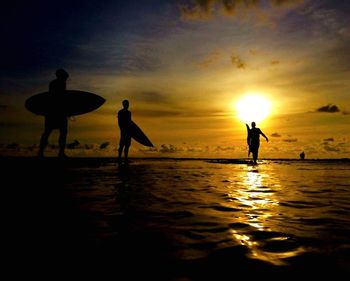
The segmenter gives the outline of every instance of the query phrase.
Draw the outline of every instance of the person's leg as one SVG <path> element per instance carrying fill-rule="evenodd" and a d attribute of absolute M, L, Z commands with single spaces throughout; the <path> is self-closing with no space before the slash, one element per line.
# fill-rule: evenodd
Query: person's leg
<path fill-rule="evenodd" d="M 253 158 L 255 165 L 257 163 L 258 155 L 258 150 L 255 150 L 253 153 Z"/>
<path fill-rule="evenodd" d="M 60 133 L 59 138 L 59 155 L 60 157 L 64 157 L 66 156 L 65 153 L 66 140 L 68 127 L 68 122 L 66 118 L 63 120 L 61 125 L 59 129 Z"/>
<path fill-rule="evenodd" d="M 118 150 L 118 162 L 121 162 L 122 158 L 122 153 L 124 146 L 121 142 L 120 142 Z"/>
<path fill-rule="evenodd" d="M 40 144 L 38 154 L 39 157 L 43 157 L 44 155 L 44 151 L 48 143 L 48 139 L 50 134 L 51 134 L 52 130 L 51 126 L 47 123 L 49 122 L 45 122 L 45 126 L 44 131 L 42 135 L 40 140 Z"/>
<path fill-rule="evenodd" d="M 124 159 L 126 160 L 124 160 L 127 164 L 128 160 L 128 156 L 129 148 L 131 144 L 131 138 L 128 134 L 125 138 L 125 142 L 124 155 Z"/>
<path fill-rule="evenodd" d="M 127 144 L 124 149 L 124 162 L 127 163 L 128 161 L 128 155 L 129 147 Z"/>
<path fill-rule="evenodd" d="M 118 152 L 118 161 L 121 165 L 122 161 L 122 154 L 125 144 L 125 134 L 122 132 L 121 132 L 119 145 Z"/>

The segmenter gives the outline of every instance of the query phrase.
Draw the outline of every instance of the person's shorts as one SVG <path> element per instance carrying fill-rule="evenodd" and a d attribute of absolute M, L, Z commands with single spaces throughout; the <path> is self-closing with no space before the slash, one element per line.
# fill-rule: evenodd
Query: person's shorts
<path fill-rule="evenodd" d="M 120 142 L 120 146 L 130 146 L 131 144 L 131 138 L 130 134 L 122 132 L 121 131 Z"/>

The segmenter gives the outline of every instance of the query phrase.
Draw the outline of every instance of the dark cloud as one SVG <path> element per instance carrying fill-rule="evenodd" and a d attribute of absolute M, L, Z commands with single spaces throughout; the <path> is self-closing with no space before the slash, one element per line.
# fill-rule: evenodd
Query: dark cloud
<path fill-rule="evenodd" d="M 299 4 L 305 1 L 303 0 L 270 0 L 269 2 L 274 6 L 289 6 Z"/>
<path fill-rule="evenodd" d="M 234 53 L 232 53 L 231 56 L 231 60 L 232 66 L 233 64 L 236 68 L 240 69 L 244 69 L 246 68 L 246 64 L 240 56 Z"/>
<path fill-rule="evenodd" d="M 320 112 L 333 113 L 340 112 L 340 109 L 335 105 L 329 104 L 325 106 L 320 107 L 315 111 Z"/>
<path fill-rule="evenodd" d="M 327 138 L 322 141 L 330 142 L 333 142 L 334 140 L 334 138 Z"/>
<path fill-rule="evenodd" d="M 282 136 L 278 133 L 274 133 L 270 135 L 273 137 L 280 137 Z"/>
<path fill-rule="evenodd" d="M 299 140 L 295 138 L 290 138 L 292 139 L 283 139 L 284 142 L 293 143 L 291 142 L 296 142 Z"/>
<path fill-rule="evenodd" d="M 257 8 L 263 9 L 266 8 L 266 3 L 268 3 L 273 7 L 287 7 L 293 6 L 299 4 L 303 2 L 303 0 L 191 0 L 184 0 L 180 2 L 180 8 L 183 18 L 189 20 L 204 20 L 209 18 L 215 14 L 223 11 L 225 15 L 233 16 L 236 15 L 236 11 L 241 8 L 242 9 L 249 10 L 256 13 Z"/>
<path fill-rule="evenodd" d="M 85 144 L 81 147 L 83 147 L 83 149 L 88 150 L 98 149 L 99 147 L 99 145 L 95 144 Z"/>
<path fill-rule="evenodd" d="M 99 147 L 101 149 L 106 149 L 110 144 L 110 142 L 106 142 L 102 143 Z"/>
<path fill-rule="evenodd" d="M 67 148 L 69 149 L 73 149 L 80 148 L 80 142 L 78 140 L 74 140 L 73 142 L 66 145 Z"/>
<path fill-rule="evenodd" d="M 11 144 L 7 144 L 6 147 L 7 149 L 11 149 L 15 150 L 20 148 L 20 145 L 17 143 L 9 143 Z"/>

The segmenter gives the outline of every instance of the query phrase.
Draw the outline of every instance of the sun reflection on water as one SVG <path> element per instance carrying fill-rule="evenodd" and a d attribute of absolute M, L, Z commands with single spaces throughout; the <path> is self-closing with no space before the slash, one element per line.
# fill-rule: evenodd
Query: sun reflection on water
<path fill-rule="evenodd" d="M 293 239 L 286 234 L 275 232 L 272 225 L 270 224 L 269 217 L 278 216 L 279 210 L 279 202 L 276 194 L 282 187 L 272 171 L 264 170 L 246 165 L 242 170 L 237 184 L 237 175 L 233 176 L 236 180 L 232 180 L 233 184 L 228 188 L 230 191 L 228 196 L 235 199 L 242 211 L 236 218 L 240 224 L 248 226 L 246 227 L 231 230 L 233 238 L 241 244 L 250 249 L 250 257 L 266 261 L 276 265 L 284 265 L 286 258 L 295 256 L 305 251 L 297 245 Z"/>

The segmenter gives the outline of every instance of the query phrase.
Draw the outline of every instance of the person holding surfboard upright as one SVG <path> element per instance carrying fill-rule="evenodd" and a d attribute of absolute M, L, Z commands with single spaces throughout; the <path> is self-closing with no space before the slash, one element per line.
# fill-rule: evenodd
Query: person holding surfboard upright
<path fill-rule="evenodd" d="M 123 109 L 119 110 L 118 115 L 118 123 L 120 130 L 120 139 L 118 153 L 118 161 L 120 165 L 122 162 L 122 155 L 124 149 L 124 159 L 125 163 L 128 163 L 128 154 L 129 148 L 131 144 L 131 135 L 130 130 L 132 121 L 131 120 L 131 112 L 128 110 L 129 106 L 129 101 L 127 100 L 123 100 L 122 105 L 123 105 Z"/>
<path fill-rule="evenodd" d="M 67 116 L 63 115 L 62 113 L 53 111 L 49 114 L 45 116 L 45 128 L 40 140 L 40 146 L 38 154 L 39 157 L 43 157 L 45 148 L 48 143 L 48 139 L 53 129 L 59 129 L 59 157 L 66 157 L 64 150 L 65 150 L 66 141 L 68 125 L 68 120 Z M 49 87 L 49 93 L 53 95 L 53 99 L 57 105 L 56 108 L 59 108 L 60 98 L 65 94 L 66 88 L 66 82 L 69 76 L 69 75 L 66 71 L 62 69 L 58 69 L 56 72 L 56 79 L 50 82 Z"/>
<path fill-rule="evenodd" d="M 260 129 L 261 128 L 256 128 L 256 123 L 254 122 L 251 123 L 252 128 L 250 129 L 248 124 L 246 124 L 248 135 L 247 139 L 249 148 L 248 157 L 250 153 L 252 151 L 254 164 L 257 164 L 258 154 L 258 152 L 260 144 L 260 135 L 262 135 L 266 140 L 268 143 L 268 139 L 266 136 Z"/>

